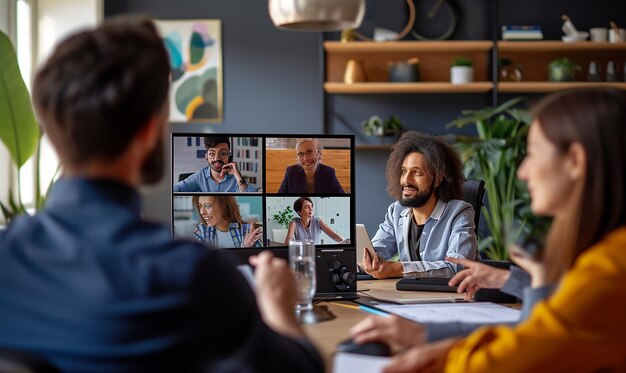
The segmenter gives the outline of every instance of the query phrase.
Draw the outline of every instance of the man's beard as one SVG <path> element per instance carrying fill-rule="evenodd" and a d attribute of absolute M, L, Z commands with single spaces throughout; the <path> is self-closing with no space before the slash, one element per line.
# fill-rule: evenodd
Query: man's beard
<path fill-rule="evenodd" d="M 163 140 L 163 136 L 161 136 L 154 148 L 147 157 L 142 165 L 141 172 L 141 180 L 144 185 L 152 185 L 158 183 L 163 177 L 165 165 L 165 160 Z"/>
<path fill-rule="evenodd" d="M 217 160 L 215 161 L 210 161 L 209 164 L 210 168 L 214 171 L 218 173 L 220 173 L 221 172 L 224 165 L 224 162 Z"/>
<path fill-rule="evenodd" d="M 429 201 L 432 196 L 434 192 L 434 181 L 426 190 L 422 191 L 418 188 L 413 185 L 407 184 L 403 185 L 403 187 L 406 186 L 414 187 L 417 191 L 416 195 L 412 197 L 408 198 L 401 198 L 399 202 L 403 206 L 407 207 L 418 208 L 423 206 Z"/>

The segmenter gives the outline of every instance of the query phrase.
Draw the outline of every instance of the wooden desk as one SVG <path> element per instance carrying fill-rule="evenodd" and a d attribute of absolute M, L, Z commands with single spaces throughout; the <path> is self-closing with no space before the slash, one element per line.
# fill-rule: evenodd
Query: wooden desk
<path fill-rule="evenodd" d="M 357 304 L 349 301 L 326 301 L 317 303 L 316 306 L 326 307 L 331 314 L 335 316 L 333 320 L 326 321 L 311 325 L 305 325 L 304 328 L 307 334 L 318 348 L 325 361 L 326 367 L 328 372 L 332 372 L 332 360 L 338 343 L 349 338 L 349 329 L 356 324 L 371 314 L 361 310 L 342 306 L 340 304 L 353 306 Z M 356 284 L 359 291 L 366 289 L 382 289 L 395 291 L 395 284 L 400 279 L 386 279 L 384 280 L 360 281 Z"/>
<path fill-rule="evenodd" d="M 350 308 L 358 304 L 350 301 L 324 301 L 315 304 L 319 307 L 326 307 L 329 312 L 336 317 L 334 319 L 310 325 L 303 325 L 306 333 L 317 347 L 325 361 L 327 372 L 332 372 L 332 363 L 334 354 L 338 343 L 348 338 L 350 328 L 359 322 L 372 314 L 359 309 Z M 426 296 L 434 294 L 450 294 L 448 293 L 418 292 L 410 291 L 411 292 L 397 291 L 395 287 L 398 278 L 391 279 L 364 281 L 359 281 L 357 284 L 358 291 L 363 291 L 367 289 L 397 293 L 397 298 L 403 298 L 407 297 L 414 298 L 422 293 Z M 509 304 L 507 305 L 519 310 L 520 304 Z"/>

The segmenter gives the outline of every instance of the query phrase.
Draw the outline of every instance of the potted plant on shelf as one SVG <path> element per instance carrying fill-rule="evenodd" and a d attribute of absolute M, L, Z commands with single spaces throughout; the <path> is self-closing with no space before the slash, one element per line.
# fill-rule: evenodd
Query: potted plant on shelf
<path fill-rule="evenodd" d="M 464 166 L 464 173 L 467 178 L 484 179 L 487 201 L 481 212 L 491 235 L 480 239 L 479 249 L 495 260 L 504 260 L 508 259 L 507 243 L 515 242 L 518 236 L 536 224 L 539 219 L 530 212 L 530 198 L 525 184 L 517 179 L 517 170 L 526 153 L 526 141 L 531 118 L 528 111 L 514 107 L 525 99 L 516 97 L 495 108 L 488 108 L 476 111 L 472 110 L 463 111 L 461 117 L 447 124 L 447 128 L 454 127 L 461 128 L 471 124 L 476 127 L 477 137 L 457 135 L 455 146 L 459 152 Z"/>
<path fill-rule="evenodd" d="M 294 217 L 296 216 L 291 206 L 286 206 L 286 208 L 272 215 L 273 220 L 274 220 L 285 229 L 272 229 L 272 240 L 275 242 L 284 242 L 288 231 L 289 224 Z"/>
<path fill-rule="evenodd" d="M 459 56 L 454 59 L 451 68 L 451 84 L 464 84 L 469 83 L 473 81 L 473 63 L 468 57 Z"/>
<path fill-rule="evenodd" d="M 382 119 L 381 117 L 375 115 L 366 120 L 362 122 L 362 126 L 364 133 L 368 136 L 379 136 L 381 139 L 381 143 L 384 143 L 384 137 L 397 136 L 402 133 L 404 129 L 404 125 L 399 117 L 393 115 L 386 119 Z"/>
<path fill-rule="evenodd" d="M 549 63 L 548 67 L 548 71 L 549 81 L 561 82 L 570 81 L 574 81 L 577 72 L 581 70 L 581 67 L 573 61 L 567 58 L 563 58 L 557 59 Z"/>

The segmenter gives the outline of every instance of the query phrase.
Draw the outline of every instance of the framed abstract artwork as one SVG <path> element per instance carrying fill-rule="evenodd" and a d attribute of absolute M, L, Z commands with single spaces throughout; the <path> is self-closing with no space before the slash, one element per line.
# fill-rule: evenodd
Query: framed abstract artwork
<path fill-rule="evenodd" d="M 194 122 L 221 123 L 223 119 L 223 100 L 221 26 L 221 20 L 157 20 L 156 23 L 162 36 L 171 64 L 170 122 Z"/>

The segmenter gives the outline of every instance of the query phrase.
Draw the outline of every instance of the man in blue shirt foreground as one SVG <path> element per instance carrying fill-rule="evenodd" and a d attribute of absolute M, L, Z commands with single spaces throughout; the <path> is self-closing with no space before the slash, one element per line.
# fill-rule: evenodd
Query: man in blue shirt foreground
<path fill-rule="evenodd" d="M 168 115 L 169 59 L 153 23 L 146 19 L 110 19 L 96 29 L 78 33 L 60 44 L 35 78 L 33 96 L 39 119 L 61 158 L 64 175 L 54 186 L 45 209 L 33 217 L 21 216 L 0 233 L 0 347 L 32 352 L 44 357 L 63 372 L 126 372 L 255 371 L 323 371 L 323 366 L 318 354 L 306 338 L 294 315 L 296 291 L 293 276 L 284 261 L 264 252 L 251 260 L 256 267 L 256 297 L 242 276 L 222 253 L 194 242 L 173 240 L 168 228 L 141 220 L 138 186 L 157 182 L 162 177 L 164 156 L 162 146 Z"/>
<path fill-rule="evenodd" d="M 226 137 L 204 136 L 204 144 L 206 149 L 205 158 L 209 165 L 175 184 L 173 188 L 173 192 L 257 192 L 256 186 L 247 183 L 238 170 L 236 162 L 232 162 L 232 153 L 230 147 L 230 140 Z"/>
<path fill-rule="evenodd" d="M 375 257 L 370 256 L 368 250 L 364 251 L 363 269 L 376 278 L 403 277 L 451 277 L 457 272 L 457 265 L 444 261 L 445 257 L 475 260 L 478 256 L 474 219 L 474 212 L 470 204 L 461 200 L 463 180 L 461 162 L 455 150 L 448 145 L 428 134 L 411 131 L 403 134 L 394 146 L 386 166 L 387 192 L 398 201 L 389 206 L 385 219 L 372 240 L 372 244 L 377 253 Z M 399 254 L 399 261 L 389 261 L 395 254 Z"/>

